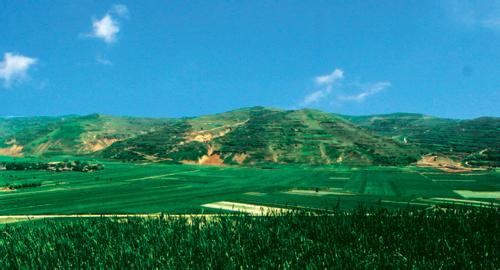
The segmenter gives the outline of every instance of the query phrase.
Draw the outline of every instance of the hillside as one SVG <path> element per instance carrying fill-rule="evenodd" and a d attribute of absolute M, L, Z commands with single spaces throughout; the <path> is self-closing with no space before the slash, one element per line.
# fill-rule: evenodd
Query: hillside
<path fill-rule="evenodd" d="M 422 159 L 428 161 L 457 166 L 461 163 L 472 166 L 500 166 L 499 118 L 486 117 L 470 120 L 443 119 L 424 115 L 403 113 L 366 116 L 343 116 L 311 109 L 293 110 L 283 110 L 260 107 L 253 107 L 235 110 L 223 113 L 189 118 L 165 119 L 122 117 L 95 114 L 83 116 L 0 118 L 0 155 L 48 157 L 66 155 L 90 155 L 102 158 L 135 161 L 207 164 L 257 164 L 280 163 L 370 165 L 406 165 Z"/>
<path fill-rule="evenodd" d="M 400 143 L 394 140 L 380 136 L 360 128 L 340 117 L 316 110 L 307 110 L 285 111 L 260 107 L 255 107 L 209 116 L 179 120 L 171 123 L 159 130 L 127 140 L 115 143 L 101 152 L 101 157 L 128 160 L 170 161 L 187 163 L 218 164 L 306 163 L 311 164 L 328 164 L 333 163 L 356 164 L 406 164 L 416 161 L 421 154 L 418 148 Z"/>
<path fill-rule="evenodd" d="M 0 137 L 0 154 L 18 156 L 42 156 L 65 155 L 80 155 L 92 153 L 107 147 L 114 142 L 152 131 L 169 121 L 162 119 L 156 119 L 121 117 L 117 117 L 95 114 L 86 116 L 47 117 L 5 118 L 0 118 L 0 127 L 2 127 Z"/>
<path fill-rule="evenodd" d="M 21 131 L 35 128 L 41 126 L 60 121 L 65 118 L 71 118 L 75 116 L 62 116 L 60 117 L 0 117 L 0 138 L 4 138 L 14 134 Z"/>
<path fill-rule="evenodd" d="M 32 133 L 33 130 L 38 130 L 40 127 L 53 124 L 65 120 L 74 116 L 68 116 L 66 117 L 0 117 L 0 155 L 17 156 L 21 156 L 22 154 L 23 147 L 16 142 L 16 137 L 21 137 L 28 136 L 30 135 L 22 135 Z M 20 136 L 15 136 L 16 133 Z"/>
<path fill-rule="evenodd" d="M 428 152 L 451 157 L 457 160 L 462 160 L 469 165 L 473 165 L 500 166 L 500 118 L 492 117 L 485 117 L 469 120 L 446 119 L 416 114 L 400 114 L 395 114 L 364 116 L 342 116 L 352 122 L 366 129 L 381 135 L 391 137 L 399 141 L 406 141 L 419 147 L 424 149 Z"/>

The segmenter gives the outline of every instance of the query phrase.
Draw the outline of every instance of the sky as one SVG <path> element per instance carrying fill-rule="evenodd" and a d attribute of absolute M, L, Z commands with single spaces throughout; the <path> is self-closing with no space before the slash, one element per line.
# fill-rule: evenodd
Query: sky
<path fill-rule="evenodd" d="M 442 117 L 467 119 L 482 116 L 500 116 L 500 0 L 482 1 L 445 0 L 441 1 L 228 1 L 59 1 L 14 1 L 0 0 L 0 116 L 58 115 L 99 113 L 117 115 L 160 117 L 197 116 L 253 106 L 266 106 L 287 109 L 313 108 L 341 114 L 360 115 L 399 112 L 413 112 Z"/>

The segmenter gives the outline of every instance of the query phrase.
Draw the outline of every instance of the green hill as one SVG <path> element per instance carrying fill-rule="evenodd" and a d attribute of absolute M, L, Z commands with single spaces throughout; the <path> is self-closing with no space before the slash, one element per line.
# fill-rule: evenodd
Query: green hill
<path fill-rule="evenodd" d="M 92 153 L 107 147 L 114 142 L 152 131 L 169 121 L 162 119 L 156 119 L 121 117 L 117 117 L 95 114 L 85 116 L 47 117 L 1 118 L 0 125 L 2 132 L 0 136 L 1 145 L 0 154 L 44 156 L 63 155 L 79 155 Z"/>
<path fill-rule="evenodd" d="M 135 161 L 210 164 L 262 164 L 279 163 L 370 165 L 406 165 L 421 159 L 425 155 L 435 155 L 440 157 L 439 162 L 451 158 L 450 164 L 462 163 L 473 166 L 500 166 L 499 118 L 487 117 L 470 120 L 445 119 L 417 114 L 400 113 L 384 115 L 360 116 L 343 116 L 311 109 L 293 110 L 283 110 L 261 107 L 254 107 L 235 110 L 223 113 L 189 118 L 165 119 L 122 117 L 95 114 L 83 116 L 0 118 L 0 155 L 45 157 L 67 155 L 89 155 L 102 158 Z"/>
<path fill-rule="evenodd" d="M 500 118 L 492 117 L 485 117 L 469 120 L 446 119 L 416 114 L 400 114 L 375 115 L 371 116 L 343 116 L 348 120 L 366 129 L 381 135 L 391 137 L 399 141 L 405 141 L 424 149 L 429 152 L 447 156 L 466 162 L 470 165 L 475 165 L 500 166 Z"/>
<path fill-rule="evenodd" d="M 57 122 L 64 118 L 69 118 L 73 116 L 64 116 L 62 117 L 0 117 L 0 138 L 5 138 L 21 131 L 25 130 L 29 130 L 34 128 L 52 123 Z"/>
<path fill-rule="evenodd" d="M 260 107 L 254 107 L 215 115 L 186 119 L 180 119 L 159 130 L 127 140 L 115 143 L 101 153 L 102 157 L 129 160 L 146 160 L 209 164 L 239 164 L 289 163 L 328 164 L 333 163 L 356 164 L 406 164 L 416 161 L 421 153 L 416 147 L 405 145 L 394 140 L 380 136 L 361 128 L 338 116 L 315 110 L 306 110 L 285 111 Z"/>

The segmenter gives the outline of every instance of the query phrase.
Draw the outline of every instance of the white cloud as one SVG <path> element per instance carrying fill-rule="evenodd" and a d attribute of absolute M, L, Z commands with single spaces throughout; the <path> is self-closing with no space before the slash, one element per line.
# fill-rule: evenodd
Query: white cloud
<path fill-rule="evenodd" d="M 8 52 L 4 54 L 4 60 L 0 64 L 0 77 L 4 82 L 4 87 L 9 87 L 13 81 L 21 81 L 27 77 L 27 72 L 30 67 L 37 62 L 37 59 L 28 57 L 21 55 Z"/>
<path fill-rule="evenodd" d="M 391 86 L 391 82 L 383 81 L 372 83 L 344 82 L 344 71 L 341 69 L 336 69 L 329 74 L 318 76 L 314 78 L 314 83 L 318 89 L 306 95 L 299 104 L 299 107 L 304 107 L 316 104 L 329 97 L 335 103 L 351 101 L 362 102 L 367 98 L 378 93 Z M 355 94 L 348 94 L 347 88 L 351 88 L 359 92 Z M 334 87 L 336 91 L 333 91 Z"/>
<path fill-rule="evenodd" d="M 303 100 L 299 103 L 301 107 L 307 106 L 318 102 L 329 95 L 331 92 L 335 83 L 339 81 L 343 78 L 343 70 L 339 69 L 335 69 L 332 73 L 315 77 L 314 81 L 317 87 L 323 87 L 323 88 L 315 91 L 305 96 Z"/>
<path fill-rule="evenodd" d="M 302 102 L 303 105 L 307 105 L 318 102 L 318 101 L 326 96 L 326 95 L 325 91 L 321 90 L 317 90 L 307 95 Z"/>
<path fill-rule="evenodd" d="M 339 69 L 335 69 L 332 73 L 327 75 L 317 76 L 315 79 L 315 83 L 318 85 L 330 85 L 334 83 L 334 82 L 343 78 L 343 70 Z"/>
<path fill-rule="evenodd" d="M 120 31 L 120 22 L 118 18 L 128 18 L 129 14 L 128 8 L 124 5 L 118 4 L 112 6 L 104 16 L 100 19 L 92 19 L 92 25 L 93 31 L 89 34 L 84 34 L 84 36 L 88 36 L 98 38 L 104 41 L 109 44 L 115 42 L 117 35 Z"/>
<path fill-rule="evenodd" d="M 355 101 L 360 102 L 364 100 L 368 97 L 378 93 L 391 86 L 391 82 L 387 82 L 383 81 L 385 82 L 368 83 L 360 84 L 355 84 L 362 89 L 362 92 L 352 95 L 340 95 L 337 99 L 344 101 Z"/>
<path fill-rule="evenodd" d="M 116 39 L 116 35 L 120 30 L 117 20 L 116 22 L 110 14 L 106 14 L 102 19 L 93 21 L 93 36 L 99 38 L 103 39 L 106 43 L 111 43 L 115 41 Z"/>

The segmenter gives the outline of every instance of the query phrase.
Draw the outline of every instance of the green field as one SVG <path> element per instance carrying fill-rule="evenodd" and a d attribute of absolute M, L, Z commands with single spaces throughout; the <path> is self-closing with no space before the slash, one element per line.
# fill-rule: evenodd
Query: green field
<path fill-rule="evenodd" d="M 0 186 L 35 182 L 40 182 L 42 186 L 0 191 L 0 215 L 55 214 L 77 214 L 170 213 L 214 213 L 222 210 L 201 206 L 222 201 L 280 208 L 290 208 L 299 207 L 330 209 L 338 208 L 348 210 L 359 206 L 392 208 L 409 207 L 427 207 L 442 203 L 479 206 L 481 201 L 498 206 L 500 195 L 500 174 L 496 171 L 457 174 L 446 173 L 435 170 L 412 167 L 364 167 L 277 165 L 262 168 L 248 167 L 152 164 L 137 164 L 113 162 L 102 162 L 106 168 L 102 171 L 90 172 L 0 171 Z"/>
<path fill-rule="evenodd" d="M 352 212 L 313 212 L 296 211 L 279 215 L 253 216 L 241 214 L 191 217 L 181 216 L 162 216 L 155 218 L 95 218 L 55 219 L 4 225 L 0 230 L 0 264 L 1 268 L 28 269 L 49 268 L 64 269 L 85 268 L 130 269 L 325 269 L 499 269 L 500 257 L 498 246 L 500 231 L 499 227 L 500 212 L 498 208 L 441 209 L 421 210 L 403 209 L 392 211 L 359 208 Z"/>
<path fill-rule="evenodd" d="M 252 107 L 211 115 L 190 118 L 162 119 L 111 116 L 95 114 L 84 116 L 0 118 L 0 268 L 81 268 L 280 269 L 453 269 L 474 268 L 499 269 L 500 157 L 498 142 L 499 119 L 490 117 L 467 120 L 444 119 L 414 114 L 377 115 L 356 117 L 342 116 L 310 109 L 292 110 Z"/>

